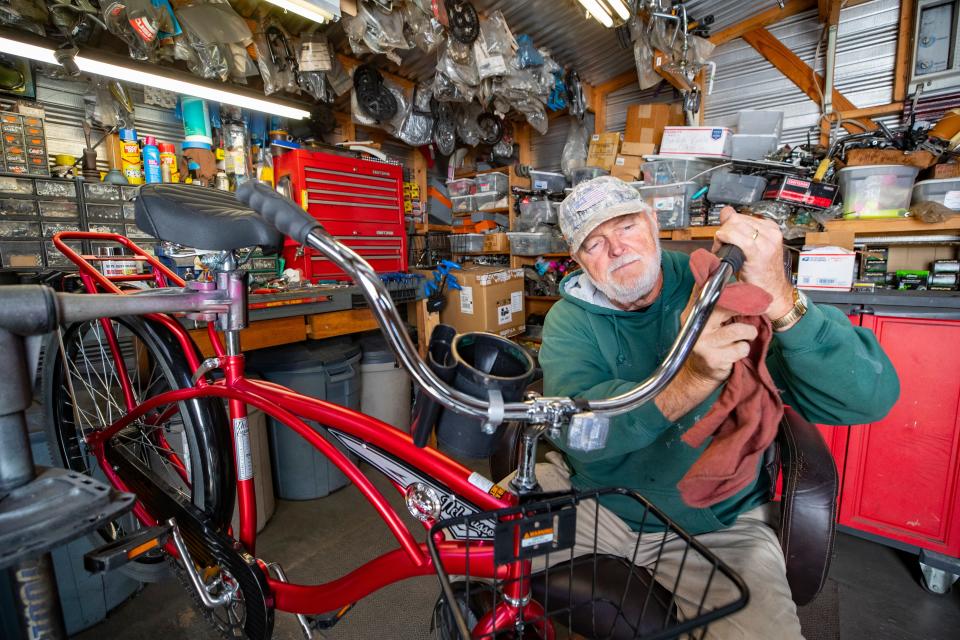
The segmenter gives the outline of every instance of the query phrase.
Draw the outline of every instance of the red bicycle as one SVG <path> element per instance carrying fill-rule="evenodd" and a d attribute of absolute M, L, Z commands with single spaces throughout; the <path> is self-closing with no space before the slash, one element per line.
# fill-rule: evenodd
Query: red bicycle
<path fill-rule="evenodd" d="M 502 373 L 495 363 L 517 347 L 490 334 L 467 334 L 434 345 L 429 364 L 420 358 L 384 285 L 366 261 L 325 233 L 299 206 L 263 185 L 246 184 L 234 195 L 181 185 L 145 185 L 135 205 L 139 227 L 164 241 L 211 250 L 202 256 L 215 276 L 209 281 L 187 283 L 124 236 L 66 232 L 54 237 L 55 246 L 77 265 L 85 294 L 56 294 L 58 317 L 70 319 L 46 347 L 43 393 L 56 454 L 67 468 L 104 478 L 117 489 L 137 495 L 132 518 L 120 519 L 98 532 L 110 544 L 88 557 L 88 566 L 102 570 L 121 565 L 145 578 L 161 572 L 171 557 L 216 625 L 230 637 L 270 638 L 275 610 L 297 614 L 305 635 L 332 626 L 357 602 L 386 584 L 436 572 L 443 587 L 435 614 L 439 637 L 623 637 L 663 638 L 705 633 L 706 625 L 745 606 L 748 590 L 732 570 L 640 496 L 622 489 L 547 496 L 538 493 L 534 465 L 537 440 L 545 435 L 585 451 L 605 445 L 608 417 L 631 410 L 654 397 L 676 374 L 697 338 L 723 286 L 743 258 L 725 247 L 722 265 L 706 285 L 663 364 L 649 379 L 624 395 L 597 401 L 530 395 L 512 400 L 486 388 L 470 394 L 447 373 L 458 367 L 479 369 L 490 381 Z M 314 248 L 343 269 L 361 287 L 393 351 L 418 385 L 416 438 L 363 414 L 245 376 L 239 333 L 247 324 L 247 291 L 241 247 L 278 247 L 280 231 Z M 257 556 L 255 494 L 246 416 L 251 405 L 294 431 L 344 473 L 378 513 L 397 542 L 397 548 L 332 581 L 317 585 L 292 584 L 279 566 Z M 711 569 L 698 603 L 676 598 L 682 568 L 668 573 L 653 562 L 641 570 L 631 558 L 604 557 L 589 540 L 599 503 L 633 499 L 645 507 L 663 542 L 680 540 Z M 525 423 L 521 461 L 510 493 L 434 449 L 422 447 L 436 422 L 452 423 L 462 438 L 474 433 L 493 443 L 507 420 Z M 99 258 L 77 254 L 66 243 L 75 239 L 117 242 L 149 268 L 147 274 L 106 276 L 95 266 Z M 428 533 L 421 543 L 367 476 L 341 449 L 349 451 L 389 478 Z M 177 316 L 206 322 L 216 356 L 204 361 Z M 710 588 L 722 579 L 735 583 L 740 597 L 717 600 Z M 229 527 L 236 494 L 239 500 L 239 530 Z M 152 280 L 153 289 L 121 288 L 136 280 Z M 494 350 L 481 357 L 480 343 Z M 323 425 L 320 434 L 305 421 Z"/>

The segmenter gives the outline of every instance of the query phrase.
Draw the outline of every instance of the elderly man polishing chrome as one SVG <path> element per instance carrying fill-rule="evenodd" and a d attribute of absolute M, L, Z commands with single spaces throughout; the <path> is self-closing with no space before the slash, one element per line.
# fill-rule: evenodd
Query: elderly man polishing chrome
<path fill-rule="evenodd" d="M 543 489 L 627 487 L 637 490 L 729 564 L 746 582 L 752 595 L 746 609 L 709 627 L 711 638 L 801 638 L 801 630 L 785 574 L 785 563 L 772 522 L 769 482 L 756 464 L 740 490 L 707 506 L 691 506 L 677 486 L 710 444 L 693 447 L 681 439 L 719 399 L 737 362 L 749 355 L 752 342 L 758 339 L 757 324 L 718 306 L 680 373 L 653 402 L 612 420 L 606 448 L 588 453 L 568 450 L 552 454 L 536 469 Z M 545 394 L 601 399 L 624 392 L 649 375 L 664 358 L 696 289 L 688 255 L 660 248 L 656 214 L 633 187 L 613 177 L 600 177 L 578 185 L 560 206 L 560 226 L 573 257 L 582 268 L 561 281 L 562 298 L 547 315 L 540 354 Z M 812 304 L 792 286 L 784 271 L 782 235 L 775 223 L 738 214 L 730 207 L 723 210 L 716 241 L 740 246 L 747 258 L 738 278 L 767 292 L 771 300 L 762 314 L 771 324 L 764 326 L 769 345 L 765 361 L 773 392 L 811 422 L 836 425 L 869 423 L 885 415 L 899 395 L 899 383 L 892 366 L 870 331 L 852 326 L 839 310 Z M 661 538 L 641 532 L 640 514 L 616 503 L 602 506 L 598 551 L 632 558 L 639 535 L 638 563 L 654 562 Z M 658 576 L 675 576 L 685 544 L 668 544 L 659 560 Z M 679 609 L 695 610 L 704 585 L 686 580 L 678 587 Z"/>

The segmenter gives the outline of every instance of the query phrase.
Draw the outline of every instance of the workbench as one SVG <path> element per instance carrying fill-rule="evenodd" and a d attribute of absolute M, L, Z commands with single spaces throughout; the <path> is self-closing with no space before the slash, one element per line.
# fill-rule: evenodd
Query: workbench
<path fill-rule="evenodd" d="M 309 339 L 321 339 L 375 330 L 379 327 L 358 286 L 350 284 L 322 285 L 303 289 L 267 294 L 249 294 L 249 326 L 241 332 L 241 347 L 247 351 L 299 342 Z M 205 323 L 181 319 L 205 358 L 214 355 Z M 410 290 L 403 290 L 401 296 L 394 296 L 399 305 L 409 303 Z M 407 316 L 412 322 L 418 315 L 414 312 Z M 418 299 L 423 296 L 419 287 L 414 297 Z"/>

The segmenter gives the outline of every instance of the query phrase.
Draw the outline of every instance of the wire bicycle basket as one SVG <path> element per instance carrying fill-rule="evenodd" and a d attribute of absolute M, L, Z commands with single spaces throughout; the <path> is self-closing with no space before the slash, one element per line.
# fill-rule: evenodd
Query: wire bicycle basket
<path fill-rule="evenodd" d="M 615 639 L 628 638 L 655 640 L 680 637 L 705 638 L 708 625 L 745 607 L 749 598 L 746 585 L 731 568 L 639 494 L 627 489 L 602 489 L 538 495 L 535 500 L 518 506 L 442 520 L 432 527 L 427 543 L 443 590 L 434 615 L 434 625 L 440 628 L 441 636 L 455 640 L 482 639 L 515 639 L 535 637 Z M 600 505 L 626 507 L 639 516 L 639 534 L 629 548 L 613 554 L 601 537 L 605 518 L 610 516 Z M 463 570 L 453 572 L 444 567 L 438 545 L 457 538 L 463 545 Z"/>

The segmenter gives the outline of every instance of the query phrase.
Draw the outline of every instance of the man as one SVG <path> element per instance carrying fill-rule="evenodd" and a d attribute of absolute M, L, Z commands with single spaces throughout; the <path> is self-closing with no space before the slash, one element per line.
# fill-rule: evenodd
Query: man
<path fill-rule="evenodd" d="M 785 575 L 785 566 L 767 502 L 770 487 L 758 468 L 755 482 L 735 495 L 706 509 L 693 509 L 683 503 L 676 485 L 707 445 L 695 450 L 679 438 L 704 415 L 719 396 L 735 362 L 746 356 L 758 331 L 751 325 L 731 321 L 731 313 L 715 309 L 683 369 L 653 402 L 611 420 L 607 446 L 594 452 L 565 451 L 562 457 L 554 453 L 536 470 L 543 489 L 627 487 L 637 490 L 738 572 L 751 590 L 750 604 L 741 612 L 710 626 L 712 638 L 801 638 L 800 626 Z M 654 371 L 678 333 L 683 313 L 696 293 L 686 254 L 660 250 L 656 214 L 632 187 L 614 177 L 600 177 L 578 185 L 560 206 L 560 227 L 581 270 L 568 275 L 561 283 L 562 298 L 547 315 L 540 354 L 545 394 L 601 399 L 626 392 Z M 775 330 L 765 362 L 784 401 L 812 422 L 834 425 L 868 423 L 885 415 L 899 395 L 899 383 L 891 364 L 869 331 L 853 327 L 839 310 L 807 303 L 784 275 L 781 232 L 775 223 L 738 214 L 727 207 L 715 239 L 741 247 L 747 259 L 738 277 L 769 292 L 773 299 L 765 314 Z M 611 505 L 613 511 L 601 509 L 599 546 L 602 551 L 633 557 L 641 515 L 630 508 Z M 704 586 L 688 576 L 678 589 L 680 610 L 695 608 Z M 684 545 L 678 542 L 664 550 L 658 570 L 668 576 L 679 566 Z M 653 563 L 661 536 L 641 536 L 637 564 Z M 715 594 L 731 596 L 732 584 Z M 688 562 L 685 574 L 697 568 Z"/>

